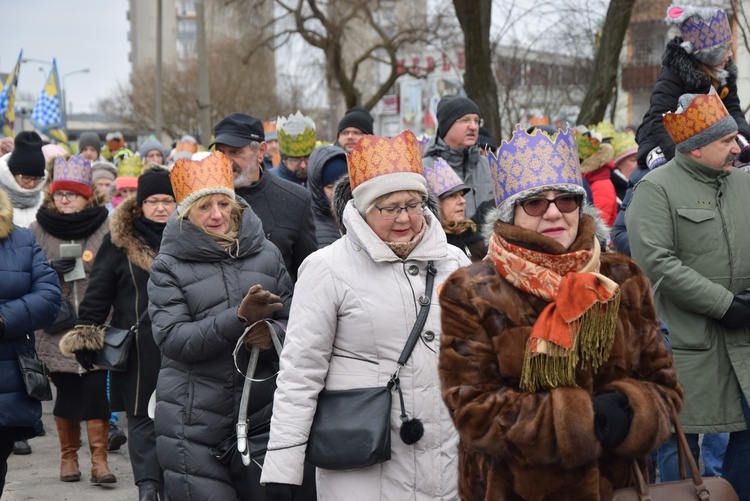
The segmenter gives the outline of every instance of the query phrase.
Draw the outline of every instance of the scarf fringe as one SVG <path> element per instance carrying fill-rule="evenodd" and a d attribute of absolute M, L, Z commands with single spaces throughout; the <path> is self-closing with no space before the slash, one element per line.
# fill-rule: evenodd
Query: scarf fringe
<path fill-rule="evenodd" d="M 621 294 L 619 290 L 607 301 L 596 303 L 577 319 L 570 323 L 569 327 L 574 343 L 573 350 L 568 350 L 552 343 L 529 338 L 519 385 L 524 391 L 535 392 L 540 388 L 549 389 L 559 387 L 578 387 L 575 376 L 578 363 L 589 364 L 595 372 L 609 359 L 615 335 Z M 545 342 L 545 353 L 534 353 L 532 343 Z"/>

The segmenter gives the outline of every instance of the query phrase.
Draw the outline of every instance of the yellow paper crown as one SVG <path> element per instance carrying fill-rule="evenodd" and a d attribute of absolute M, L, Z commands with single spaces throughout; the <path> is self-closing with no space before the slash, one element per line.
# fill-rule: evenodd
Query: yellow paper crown
<path fill-rule="evenodd" d="M 219 193 L 224 194 L 234 199 L 233 173 L 231 164 L 224 154 L 217 151 L 198 161 L 187 158 L 177 160 L 170 174 L 170 179 L 180 213 L 194 201 L 205 195 Z"/>
<path fill-rule="evenodd" d="M 130 156 L 122 159 L 119 163 L 117 167 L 117 177 L 130 177 L 135 178 L 139 177 L 143 169 L 143 165 L 139 157 L 134 156 Z"/>
<path fill-rule="evenodd" d="M 611 142 L 611 143 L 614 148 L 615 164 L 622 160 L 621 156 L 628 156 L 625 154 L 632 154 L 636 152 L 638 147 L 634 134 L 627 132 L 617 132 Z"/>
<path fill-rule="evenodd" d="M 614 125 L 610 122 L 605 120 L 606 121 L 602 121 L 595 125 L 589 126 L 589 130 L 590 129 L 601 135 L 602 143 L 608 139 L 612 139 L 615 135 Z"/>
<path fill-rule="evenodd" d="M 349 176 L 352 190 L 367 181 L 378 176 L 396 173 L 415 173 L 422 176 L 423 170 L 420 146 L 414 134 L 408 129 L 393 138 L 385 138 L 369 135 L 363 136 L 357 143 L 347 159 Z"/>
<path fill-rule="evenodd" d="M 579 126 L 573 129 L 577 145 L 578 155 L 581 160 L 585 160 L 595 154 L 599 150 L 601 143 L 601 136 L 593 131 L 583 126 Z"/>
<path fill-rule="evenodd" d="M 315 148 L 316 138 L 316 130 L 314 121 L 309 117 L 302 115 L 299 110 L 295 114 L 288 117 L 278 117 L 276 124 L 276 128 L 279 144 L 279 148 L 282 153 L 290 157 L 302 157 L 310 155 Z"/>

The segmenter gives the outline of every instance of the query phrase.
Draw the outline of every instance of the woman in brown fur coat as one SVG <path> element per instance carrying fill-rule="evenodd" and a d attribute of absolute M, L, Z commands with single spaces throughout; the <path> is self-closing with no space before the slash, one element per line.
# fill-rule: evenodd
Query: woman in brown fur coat
<path fill-rule="evenodd" d="M 597 238 L 598 218 L 580 207 L 585 200 L 575 141 L 570 130 L 551 137 L 539 130 L 529 135 L 518 126 L 513 137 L 490 162 L 498 207 L 487 218 L 493 222 L 487 259 L 456 271 L 440 290 L 443 333 L 439 368 L 443 395 L 461 439 L 459 445 L 459 493 L 463 500 L 608 500 L 612 490 L 630 485 L 632 458 L 636 458 L 643 468 L 648 453 L 669 437 L 671 409 L 680 410 L 683 395 L 655 314 L 650 286 L 642 271 L 626 256 L 601 250 Z"/>

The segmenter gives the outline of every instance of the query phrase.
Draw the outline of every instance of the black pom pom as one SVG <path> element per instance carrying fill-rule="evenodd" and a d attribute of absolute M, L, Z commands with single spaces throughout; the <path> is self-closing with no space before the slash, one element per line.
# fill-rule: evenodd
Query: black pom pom
<path fill-rule="evenodd" d="M 400 436 L 403 442 L 408 445 L 414 444 L 420 440 L 424 433 L 424 427 L 421 421 L 415 418 L 410 420 L 404 421 L 400 429 Z"/>

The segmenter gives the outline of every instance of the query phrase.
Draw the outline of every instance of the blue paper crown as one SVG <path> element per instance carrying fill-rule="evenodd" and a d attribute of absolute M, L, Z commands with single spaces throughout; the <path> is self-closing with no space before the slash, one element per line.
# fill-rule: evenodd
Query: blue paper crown
<path fill-rule="evenodd" d="M 681 24 L 679 28 L 683 38 L 691 42 L 695 52 L 702 50 L 708 49 L 729 41 L 732 37 L 732 32 L 725 12 L 719 9 L 709 21 L 704 21 L 695 17 L 691 17 Z"/>
<path fill-rule="evenodd" d="M 582 189 L 582 180 L 575 137 L 571 129 L 561 130 L 551 136 L 537 128 L 529 135 L 519 123 L 515 129 L 510 141 L 502 140 L 497 156 L 490 153 L 488 157 L 496 206 L 526 191 L 550 185 L 574 185 Z"/>

